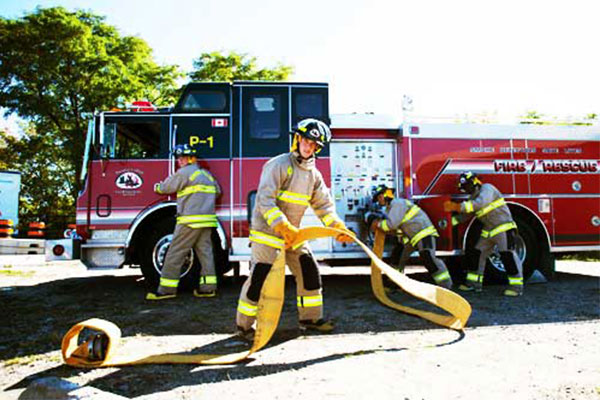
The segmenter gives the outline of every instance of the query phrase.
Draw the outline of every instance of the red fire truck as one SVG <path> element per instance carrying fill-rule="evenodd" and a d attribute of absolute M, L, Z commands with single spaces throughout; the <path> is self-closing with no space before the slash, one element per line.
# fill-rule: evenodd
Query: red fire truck
<path fill-rule="evenodd" d="M 216 177 L 223 191 L 217 206 L 219 225 L 212 236 L 220 275 L 250 258 L 249 221 L 262 167 L 269 158 L 289 150 L 291 126 L 303 118 L 312 117 L 330 121 L 333 134 L 331 146 L 319 154 L 317 164 L 330 188 L 339 215 L 362 240 L 369 240 L 363 218 L 373 187 L 383 182 L 417 203 L 426 211 L 439 231 L 438 254 L 448 258 L 459 256 L 479 237 L 480 227 L 476 220 L 456 226 L 451 225 L 451 215 L 443 211 L 442 202 L 450 197 L 459 198 L 455 182 L 461 171 L 469 170 L 478 173 L 483 181 L 493 183 L 505 196 L 519 229 L 519 254 L 524 261 L 526 278 L 537 269 L 549 274 L 553 271 L 553 252 L 600 250 L 600 127 L 596 125 L 505 125 L 450 123 L 419 123 L 370 114 L 330 116 L 328 106 L 328 85 L 321 83 L 234 82 L 230 83 L 192 83 L 186 86 L 177 104 L 169 109 L 158 109 L 142 102 L 136 110 L 99 112 L 89 125 L 82 177 L 83 188 L 77 201 L 77 233 L 82 237 L 81 258 L 91 268 L 121 267 L 125 264 L 140 265 L 146 279 L 151 285 L 157 281 L 175 224 L 175 198 L 154 194 L 152 185 L 174 172 L 175 164 L 169 153 L 174 144 L 189 143 L 199 150 L 200 164 Z M 355 245 L 342 244 L 329 239 L 320 239 L 311 244 L 315 255 L 322 263 L 347 265 L 364 261 L 367 256 Z M 192 283 L 199 267 L 191 256 L 182 273 L 182 284 Z M 502 277 L 502 264 L 490 257 L 495 268 L 488 268 L 493 277 Z M 319 220 L 311 212 L 304 217 L 303 225 L 320 225 Z"/>

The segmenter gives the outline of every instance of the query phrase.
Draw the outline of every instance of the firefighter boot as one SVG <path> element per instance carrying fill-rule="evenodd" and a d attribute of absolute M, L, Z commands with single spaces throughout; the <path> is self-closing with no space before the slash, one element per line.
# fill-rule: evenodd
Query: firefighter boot
<path fill-rule="evenodd" d="M 435 256 L 434 251 L 430 248 L 426 248 L 418 252 L 420 256 L 424 263 L 426 268 L 430 274 L 437 285 L 450 290 L 453 284 L 452 279 L 448 270 L 445 264 L 439 259 Z"/>
<path fill-rule="evenodd" d="M 325 320 L 321 318 L 317 320 L 303 320 L 299 321 L 299 328 L 302 332 L 311 331 L 317 331 L 321 333 L 329 333 L 333 331 L 335 327 L 333 320 Z"/>
<path fill-rule="evenodd" d="M 446 289 L 451 290 L 453 286 L 453 284 L 451 278 L 450 279 L 446 279 L 442 281 L 438 282 L 436 281 L 437 285 Z M 434 278 L 435 280 L 435 277 Z"/>
<path fill-rule="evenodd" d="M 215 297 L 216 295 L 216 290 L 201 291 L 200 289 L 194 289 L 193 294 L 195 297 L 202 298 Z"/>
<path fill-rule="evenodd" d="M 478 282 L 466 282 L 463 284 L 459 285 L 458 289 L 461 291 L 468 292 L 474 291 L 475 292 L 482 292 L 482 284 Z"/>
<path fill-rule="evenodd" d="M 148 294 L 147 292 L 145 299 L 148 300 L 154 301 L 161 300 L 171 299 L 176 297 L 176 293 L 166 294 L 155 292 L 149 292 Z"/>
<path fill-rule="evenodd" d="M 244 343 L 250 345 L 254 342 L 255 333 L 255 329 L 254 328 L 244 329 L 242 327 L 238 326 L 236 331 L 235 338 Z"/>
<path fill-rule="evenodd" d="M 466 249 L 466 266 L 467 271 L 466 282 L 457 288 L 461 291 L 469 292 L 467 291 L 481 292 L 483 284 L 483 273 L 485 266 L 484 262 L 482 266 L 481 253 L 480 249 L 471 248 Z"/>
<path fill-rule="evenodd" d="M 459 290 L 467 292 L 469 291 L 480 292 L 482 291 L 483 274 L 481 274 L 477 271 L 469 271 L 466 278 L 466 282 L 458 287 Z"/>
<path fill-rule="evenodd" d="M 503 295 L 511 297 L 517 297 L 523 295 L 523 284 L 522 265 L 514 251 L 502 251 L 500 254 L 501 260 L 507 272 L 509 283 L 508 287 L 505 289 Z"/>
<path fill-rule="evenodd" d="M 509 276 L 508 279 L 509 279 L 509 283 L 508 287 L 504 290 L 503 294 L 506 296 L 511 297 L 517 297 L 522 295 L 523 293 L 523 278 L 520 276 Z"/>

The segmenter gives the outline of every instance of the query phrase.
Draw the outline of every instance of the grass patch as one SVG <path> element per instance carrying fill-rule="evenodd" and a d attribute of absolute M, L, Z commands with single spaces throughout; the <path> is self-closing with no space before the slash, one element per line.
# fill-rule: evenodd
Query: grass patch
<path fill-rule="evenodd" d="M 600 261 L 600 251 L 592 251 L 588 252 L 568 253 L 556 253 L 556 260 L 570 260 L 577 261 L 596 262 Z"/>
<path fill-rule="evenodd" d="M 4 366 L 7 367 L 13 365 L 28 365 L 41 360 L 52 362 L 59 362 L 62 360 L 62 356 L 59 354 L 45 355 L 47 354 L 35 354 L 33 355 L 29 355 L 25 356 L 15 357 L 4 362 Z"/>
<path fill-rule="evenodd" d="M 33 271 L 22 271 L 7 269 L 1 269 L 0 271 L 0 275 L 7 276 L 31 277 L 36 273 Z"/>

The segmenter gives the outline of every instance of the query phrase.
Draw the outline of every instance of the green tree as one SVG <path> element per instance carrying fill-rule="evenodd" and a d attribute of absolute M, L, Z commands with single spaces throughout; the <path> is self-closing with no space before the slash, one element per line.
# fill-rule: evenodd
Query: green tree
<path fill-rule="evenodd" d="M 120 35 L 115 28 L 104 23 L 104 18 L 85 11 L 68 11 L 61 7 L 39 9 L 18 19 L 0 18 L 0 106 L 5 108 L 7 113 L 15 113 L 33 124 L 33 130 L 18 142 L 4 137 L 4 144 L 10 152 L 25 145 L 34 147 L 39 153 L 24 152 L 39 159 L 41 167 L 45 158 L 53 164 L 55 169 L 48 169 L 49 176 L 39 176 L 36 185 L 56 185 L 55 196 L 67 190 L 73 200 L 79 189 L 77 178 L 80 172 L 87 122 L 96 110 L 108 109 L 125 102 L 145 98 L 158 105 L 173 103 L 176 95 L 176 80 L 180 75 L 175 66 L 159 66 L 153 61 L 151 48 L 140 38 Z M 30 191 L 32 201 L 43 202 L 47 200 L 43 192 Z"/>
<path fill-rule="evenodd" d="M 63 154 L 61 140 L 54 132 L 43 135 L 37 134 L 32 123 L 28 123 L 24 128 L 20 138 L 0 131 L 0 170 L 15 170 L 21 172 L 21 185 L 19 209 L 21 228 L 29 222 L 39 219 L 53 224 L 60 230 L 64 229 L 64 225 L 74 222 L 73 208 L 75 199 L 72 195 L 75 180 L 74 171 Z"/>
<path fill-rule="evenodd" d="M 556 117 L 549 117 L 536 111 L 528 111 L 525 115 L 521 116 L 520 124 L 545 125 L 592 125 L 598 116 L 596 113 L 589 113 L 582 117 L 576 118 L 568 117 L 562 120 Z"/>
<path fill-rule="evenodd" d="M 545 116 L 534 110 L 530 110 L 525 113 L 525 115 L 521 116 L 521 119 L 520 124 L 531 124 L 540 125 L 547 124 L 547 121 L 544 121 Z"/>
<path fill-rule="evenodd" d="M 257 67 L 256 58 L 247 55 L 234 52 L 224 55 L 219 52 L 212 52 L 210 53 L 204 53 L 198 58 L 193 61 L 194 70 L 188 75 L 192 81 L 220 81 L 231 82 L 237 80 L 285 81 L 293 72 L 293 67 L 280 64 L 271 69 L 267 68 L 260 69 Z"/>

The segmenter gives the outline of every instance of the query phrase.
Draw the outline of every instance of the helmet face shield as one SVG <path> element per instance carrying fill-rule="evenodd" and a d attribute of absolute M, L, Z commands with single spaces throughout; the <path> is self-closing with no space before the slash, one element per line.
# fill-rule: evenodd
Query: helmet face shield
<path fill-rule="evenodd" d="M 181 157 L 188 156 L 196 156 L 196 149 L 192 147 L 188 144 L 178 144 L 173 147 L 172 154 L 176 159 Z"/>
<path fill-rule="evenodd" d="M 459 177 L 457 186 L 460 192 L 465 193 L 471 193 L 475 190 L 476 186 L 480 186 L 482 183 L 479 179 L 477 175 L 472 172 L 468 171 L 462 173 Z"/>
<path fill-rule="evenodd" d="M 467 190 L 468 181 L 464 176 L 460 176 L 459 179 L 458 184 L 458 188 L 460 192 L 465 193 L 467 192 L 466 188 Z"/>

